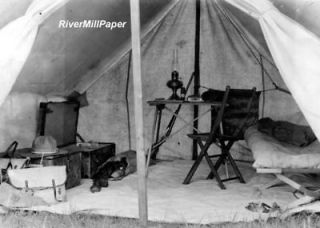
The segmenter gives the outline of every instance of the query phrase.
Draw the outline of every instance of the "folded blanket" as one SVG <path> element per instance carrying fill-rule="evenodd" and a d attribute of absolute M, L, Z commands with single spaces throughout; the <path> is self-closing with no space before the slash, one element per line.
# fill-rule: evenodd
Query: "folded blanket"
<path fill-rule="evenodd" d="M 296 146 L 303 147 L 308 145 L 317 139 L 316 138 L 316 137 L 312 130 L 309 126 L 304 126 L 295 124 L 285 121 L 275 121 L 269 118 L 263 118 L 258 121 L 258 130 L 282 142 L 288 143 Z"/>

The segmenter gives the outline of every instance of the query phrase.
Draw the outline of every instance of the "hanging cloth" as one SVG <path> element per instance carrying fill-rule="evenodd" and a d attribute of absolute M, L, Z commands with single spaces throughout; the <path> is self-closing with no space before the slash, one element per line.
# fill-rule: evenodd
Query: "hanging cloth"
<path fill-rule="evenodd" d="M 36 37 L 38 30 L 40 24 L 54 12 L 69 0 L 34 0 L 29 7 L 24 15 L 7 24 L 7 25 L 0 30 L 0 83 L 1 87 L 0 94 L 0 106 L 1 106 L 6 97 L 10 92 L 30 52 Z"/>
<path fill-rule="evenodd" d="M 320 89 L 320 70 L 319 66 L 320 58 L 320 41 L 318 37 L 293 20 L 283 14 L 274 7 L 272 3 L 267 0 L 224 0 L 247 13 L 258 20 L 267 43 L 269 49 L 282 77 L 291 93 L 311 127 L 314 131 L 318 139 L 320 139 L 320 107 L 319 103 Z"/>

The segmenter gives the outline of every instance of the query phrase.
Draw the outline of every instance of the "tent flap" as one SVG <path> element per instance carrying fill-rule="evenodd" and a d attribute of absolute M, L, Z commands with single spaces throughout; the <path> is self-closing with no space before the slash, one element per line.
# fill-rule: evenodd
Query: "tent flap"
<path fill-rule="evenodd" d="M 320 42 L 319 38 L 296 22 L 284 15 L 274 7 L 271 3 L 266 0 L 255 1 L 251 0 L 226 0 L 227 2 L 252 15 L 258 19 L 272 56 L 279 69 L 280 73 L 298 105 L 312 128 L 319 139 L 320 137 L 320 108 L 318 98 L 320 95 L 320 69 L 318 65 L 320 61 Z"/>
<path fill-rule="evenodd" d="M 2 70 L 0 78 L 0 83 L 2 86 L 0 93 L 0 105 L 2 104 L 9 93 L 19 74 L 30 52 L 36 37 L 38 30 L 38 26 L 57 9 L 64 4 L 68 0 L 57 0 L 53 1 L 49 0 L 44 1 L 42 0 L 34 0 L 26 11 L 25 15 L 11 22 L 0 30 L 0 69 Z"/>

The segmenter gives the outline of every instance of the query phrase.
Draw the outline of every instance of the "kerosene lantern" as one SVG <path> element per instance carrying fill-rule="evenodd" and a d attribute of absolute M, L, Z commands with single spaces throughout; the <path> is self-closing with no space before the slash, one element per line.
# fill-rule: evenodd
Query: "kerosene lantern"
<path fill-rule="evenodd" d="M 173 55 L 172 69 L 171 78 L 172 79 L 167 82 L 167 86 L 171 89 L 172 89 L 172 95 L 168 98 L 171 100 L 180 100 L 185 98 L 178 95 L 178 90 L 182 88 L 183 88 L 183 83 L 180 79 L 179 81 L 178 64 L 178 55 L 177 50 L 174 50 Z"/>
<path fill-rule="evenodd" d="M 181 98 L 177 93 L 178 90 L 183 87 L 183 82 L 179 80 L 179 73 L 177 71 L 173 71 L 171 75 L 171 81 L 170 79 L 167 83 L 167 85 L 171 90 L 172 88 L 172 95 L 168 98 L 171 100 L 180 100 Z"/>

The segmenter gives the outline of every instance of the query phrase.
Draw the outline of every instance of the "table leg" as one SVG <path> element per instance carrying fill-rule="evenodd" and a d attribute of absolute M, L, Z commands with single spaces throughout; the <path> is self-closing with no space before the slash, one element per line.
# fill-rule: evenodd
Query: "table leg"
<path fill-rule="evenodd" d="M 196 129 L 198 129 L 198 124 L 199 126 L 198 120 L 199 112 L 199 108 L 198 106 L 194 106 L 194 117 L 193 117 L 195 120 L 193 124 L 193 128 Z M 192 154 L 192 159 L 195 160 L 197 159 L 198 155 L 198 149 L 197 140 L 193 140 L 193 142 L 192 149 L 193 147 Z M 193 134 L 197 134 L 198 133 L 194 130 L 193 129 Z"/>
<path fill-rule="evenodd" d="M 146 175 L 147 177 L 148 175 L 148 169 L 150 161 L 151 155 L 152 157 L 153 150 L 154 138 L 156 129 L 156 125 L 158 117 L 158 112 L 156 108 L 154 115 L 154 119 L 152 127 L 151 137 L 149 150 L 148 150 L 146 170 L 147 170 Z"/>
<path fill-rule="evenodd" d="M 161 121 L 162 115 L 162 111 L 164 107 L 163 105 L 159 106 L 156 106 L 156 116 L 155 120 L 156 125 L 155 129 L 156 133 L 156 138 L 154 143 L 153 141 L 152 148 L 152 159 L 156 159 L 157 154 L 159 151 L 159 149 L 160 145 L 154 148 L 153 145 L 154 145 L 158 144 L 159 140 L 160 133 Z"/>

